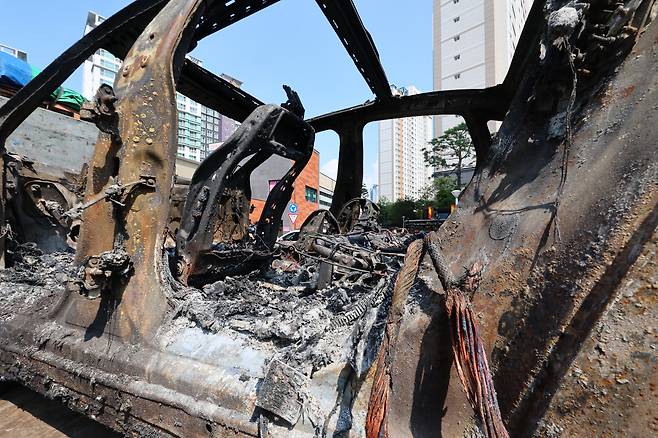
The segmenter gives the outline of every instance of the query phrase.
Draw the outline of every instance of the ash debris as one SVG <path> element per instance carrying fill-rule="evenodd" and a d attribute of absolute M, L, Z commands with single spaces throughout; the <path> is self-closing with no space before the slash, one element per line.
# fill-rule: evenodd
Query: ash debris
<path fill-rule="evenodd" d="M 396 278 L 404 260 L 406 246 L 419 236 L 380 230 L 378 225 L 365 226 L 363 221 L 353 221 L 356 225 L 345 232 L 325 227 L 329 212 L 310 218 L 311 226 L 302 226 L 298 241 L 291 245 L 280 246 L 275 257 L 264 268 L 245 275 L 228 277 L 206 285 L 201 289 L 187 288 L 179 290 L 174 298 L 178 303 L 178 315 L 211 332 L 229 336 L 239 333 L 251 348 L 266 351 L 269 358 L 256 393 L 260 430 L 270 421 L 291 427 L 303 418 L 314 428 L 317 436 L 323 436 L 322 429 L 335 420 L 338 430 L 349 431 L 353 423 L 351 398 L 343 394 L 330 411 L 324 411 L 310 389 L 315 371 L 338 364 L 346 371 L 346 379 L 356 385 L 366 376 L 381 346 Z"/>
<path fill-rule="evenodd" d="M 318 265 L 324 262 L 308 258 L 302 263 L 277 258 L 267 270 L 242 276 L 230 277 L 207 285 L 201 289 L 186 289 L 185 297 L 180 302 L 180 313 L 203 328 L 215 333 L 233 331 L 245 334 L 256 342 L 266 343 L 278 348 L 283 357 L 300 365 L 310 365 L 313 369 L 317 369 L 340 358 L 343 345 L 348 339 L 354 325 L 368 314 L 386 306 L 392 284 L 393 272 L 382 275 L 362 272 L 346 273 L 334 272 L 330 286 L 317 290 Z M 400 266 L 396 256 L 388 260 L 392 271 Z"/>
<path fill-rule="evenodd" d="M 369 368 L 380 340 L 396 273 L 400 268 L 407 245 L 417 236 L 380 230 L 378 225 L 363 227 L 364 221 L 353 221 L 360 226 L 341 232 L 339 227 L 328 229 L 325 222 L 330 213 L 324 212 L 303 225 L 297 243 L 280 246 L 271 261 L 262 269 L 238 276 L 230 276 L 206 285 L 202 289 L 186 288 L 177 292 L 173 298 L 178 308 L 177 313 L 213 333 L 240 333 L 257 344 L 275 348 L 277 360 L 282 360 L 309 376 L 322 367 L 340 360 L 347 360 L 358 375 Z"/>
<path fill-rule="evenodd" d="M 347 317 L 351 311 L 358 311 L 363 302 L 373 295 L 372 289 L 376 284 L 376 280 L 367 274 L 363 274 L 357 278 L 346 278 L 338 281 L 330 287 L 322 290 L 314 290 L 311 286 L 314 267 L 299 267 L 299 272 L 289 274 L 273 267 L 263 274 L 227 278 L 204 287 L 203 294 L 205 299 L 215 304 L 212 309 L 212 317 L 206 321 L 206 329 L 228 328 L 247 333 L 260 340 L 270 340 L 279 345 L 286 345 L 292 342 L 309 338 L 324 331 L 332 325 L 339 325 L 341 321 L 337 319 L 340 315 Z"/>
<path fill-rule="evenodd" d="M 75 268 L 73 262 L 73 253 L 57 252 L 45 254 L 32 243 L 27 243 L 14 246 L 8 253 L 9 268 L 0 271 L 0 325 L 6 323 L 19 313 L 38 311 L 43 306 L 38 306 L 37 303 L 44 300 L 53 300 L 65 292 L 67 282 L 75 276 Z"/>

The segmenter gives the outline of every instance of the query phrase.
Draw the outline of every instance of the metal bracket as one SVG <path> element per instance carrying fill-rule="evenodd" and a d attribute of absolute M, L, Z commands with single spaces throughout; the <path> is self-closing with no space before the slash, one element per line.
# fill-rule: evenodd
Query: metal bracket
<path fill-rule="evenodd" d="M 121 207 L 125 207 L 125 199 L 137 186 L 144 186 L 153 189 L 155 188 L 155 177 L 151 176 L 142 176 L 139 180 L 130 182 L 125 184 L 110 184 L 105 190 L 86 202 L 78 205 L 69 210 L 64 212 L 62 216 L 72 219 L 79 218 L 84 210 L 103 200 L 108 200 Z"/>

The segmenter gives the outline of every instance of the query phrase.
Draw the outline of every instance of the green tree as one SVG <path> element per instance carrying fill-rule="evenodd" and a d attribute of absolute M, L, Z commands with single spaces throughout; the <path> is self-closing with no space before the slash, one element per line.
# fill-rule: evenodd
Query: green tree
<path fill-rule="evenodd" d="M 435 208 L 440 211 L 444 211 L 449 210 L 451 205 L 454 203 L 455 199 L 451 192 L 459 188 L 456 178 L 450 177 L 440 177 L 433 180 L 432 186 L 434 194 L 433 199 Z"/>
<path fill-rule="evenodd" d="M 378 202 L 380 209 L 380 214 L 379 219 L 381 224 L 387 226 L 391 225 L 391 203 L 385 197 Z"/>
<path fill-rule="evenodd" d="M 435 213 L 441 211 L 449 211 L 450 207 L 454 202 L 454 197 L 451 192 L 458 188 L 455 177 L 441 177 L 435 179 L 430 186 L 426 188 L 420 199 L 416 200 L 406 198 L 391 202 L 385 199 L 381 199 L 379 203 L 380 209 L 380 221 L 383 225 L 388 226 L 401 227 L 403 224 L 403 216 L 405 220 L 418 219 L 427 219 L 428 207 L 431 206 Z"/>
<path fill-rule="evenodd" d="M 380 201 L 380 219 L 383 224 L 389 226 L 402 227 L 403 217 L 407 220 L 421 218 L 423 213 L 422 208 L 417 202 L 411 199 L 405 198 L 393 202 L 389 202 L 385 200 Z"/>
<path fill-rule="evenodd" d="M 454 202 L 454 197 L 451 192 L 458 189 L 457 181 L 453 176 L 445 177 L 439 177 L 434 179 L 431 184 L 426 187 L 421 198 L 418 202 L 422 204 L 425 209 L 430 205 L 437 211 L 448 211 Z"/>
<path fill-rule="evenodd" d="M 431 165 L 437 168 L 447 166 L 448 161 L 456 160 L 456 164 L 454 169 L 457 177 L 457 183 L 458 187 L 462 187 L 462 168 L 464 163 L 468 158 L 473 157 L 475 153 L 472 141 L 465 124 L 463 123 L 448 129 L 440 136 L 429 141 L 430 146 L 423 149 L 425 160 Z"/>

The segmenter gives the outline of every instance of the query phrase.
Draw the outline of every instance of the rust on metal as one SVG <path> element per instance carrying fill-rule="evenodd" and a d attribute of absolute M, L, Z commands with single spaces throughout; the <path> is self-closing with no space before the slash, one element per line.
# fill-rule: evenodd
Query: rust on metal
<path fill-rule="evenodd" d="M 438 236 L 434 231 L 425 236 L 425 246 L 445 292 L 445 306 L 449 321 L 449 328 L 455 366 L 462 385 L 472 407 L 476 412 L 482 423 L 486 437 L 496 438 L 509 436 L 502 419 L 495 389 L 484 345 L 479 333 L 478 325 L 470 303 L 470 296 L 475 293 L 479 285 L 481 275 L 482 265 L 476 262 L 459 281 L 455 281 L 450 272 L 445 257 L 441 252 L 438 241 Z"/>
<path fill-rule="evenodd" d="M 175 107 L 175 68 L 184 61 L 177 47 L 188 38 L 186 31 L 201 2 L 170 1 L 162 10 L 154 21 L 146 27 L 125 58 L 123 64 L 125 74 L 118 77 L 114 89 L 117 96 L 116 111 L 120 115 L 118 125 L 121 136 L 101 133 L 88 174 L 86 202 L 91 203 L 83 212 L 76 257 L 79 263 L 116 249 L 127 252 L 130 256 L 134 272 L 149 272 L 149 275 L 131 275 L 123 286 L 117 311 L 120 316 L 117 323 L 136 336 L 150 337 L 157 330 L 166 308 L 160 279 L 164 270 L 162 251 L 165 229 L 169 218 L 169 199 L 174 171 L 177 118 Z M 62 320 L 72 323 L 91 318 L 86 314 L 94 308 L 79 301 L 86 300 L 73 292 L 61 313 Z M 105 197 L 112 186 L 122 186 L 144 180 L 152 181 L 147 188 L 135 183 L 123 202 L 113 202 L 108 199 L 97 202 L 98 197 Z M 106 107 L 114 99 L 99 96 L 97 104 Z M 154 62 L 143 63 L 144 57 L 150 57 Z M 152 34 L 162 35 L 158 40 L 151 38 Z M 101 311 L 99 299 L 96 312 Z M 168 29 L 163 33 L 163 25 Z"/>
<path fill-rule="evenodd" d="M 200 39 L 274 4 L 276 0 L 138 0 L 108 19 L 66 51 L 0 109 L 0 378 L 24 384 L 121 432 L 137 436 L 475 436 L 556 436 L 587 431 L 599 436 L 638 435 L 658 429 L 646 406 L 657 404 L 656 394 L 644 388 L 658 373 L 653 357 L 656 271 L 654 260 L 658 221 L 656 83 L 658 77 L 656 3 L 652 0 L 580 2 L 534 2 L 504 82 L 482 89 L 437 91 L 393 98 L 374 43 L 350 0 L 316 1 L 376 97 L 366 103 L 306 120 L 300 95 L 285 85 L 286 103 L 267 104 L 184 58 Z M 358 198 L 363 178 L 363 128 L 370 122 L 393 118 L 448 114 L 464 117 L 478 156 L 474 178 L 461 193 L 459 209 L 435 232 L 423 236 L 381 227 L 377 204 Z M 19 124 L 88 57 L 102 47 L 124 61 L 114 86 L 103 86 L 80 114 L 100 130 L 93 157 L 79 175 L 59 172 L 6 150 L 5 144 Z M 336 187 L 330 210 L 315 212 L 304 222 L 297 242 L 277 241 L 282 213 L 290 199 L 293 184 L 312 154 L 314 134 L 333 129 L 340 139 Z M 202 163 L 191 181 L 174 180 L 177 139 L 176 91 L 243 124 L 233 137 Z M 290 159 L 292 165 L 268 197 L 260 220 L 250 225 L 251 175 L 274 154 Z M 503 122 L 495 136 L 489 132 L 489 121 Z"/>
<path fill-rule="evenodd" d="M 366 436 L 369 438 L 388 437 L 387 413 L 389 401 L 391 380 L 390 365 L 394 359 L 391 355 L 391 349 L 397 342 L 404 312 L 404 308 L 408 295 L 416 276 L 424 251 L 423 240 L 419 239 L 410 244 L 402 267 L 397 275 L 390 308 L 383 339 L 380 347 L 375 366 L 376 368 L 369 400 L 366 421 Z"/>

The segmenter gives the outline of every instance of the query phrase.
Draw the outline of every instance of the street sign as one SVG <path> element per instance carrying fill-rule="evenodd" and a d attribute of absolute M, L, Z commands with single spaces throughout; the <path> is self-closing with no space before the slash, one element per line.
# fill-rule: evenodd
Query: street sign
<path fill-rule="evenodd" d="M 288 215 L 291 222 L 294 226 L 296 220 L 298 216 L 297 214 L 289 213 Z"/>
<path fill-rule="evenodd" d="M 289 212 L 292 214 L 296 214 L 298 210 L 298 208 L 297 204 L 293 202 L 293 203 L 290 204 L 289 208 Z"/>

